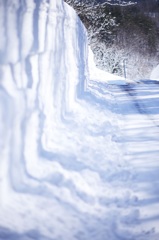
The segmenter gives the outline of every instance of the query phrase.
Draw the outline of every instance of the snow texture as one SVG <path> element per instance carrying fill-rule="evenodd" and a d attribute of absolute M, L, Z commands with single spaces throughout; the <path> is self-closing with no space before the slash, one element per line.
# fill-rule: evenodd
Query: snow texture
<path fill-rule="evenodd" d="M 137 84 L 125 84 L 117 85 L 118 79 L 104 73 L 97 74 L 97 70 L 93 64 L 91 52 L 88 60 L 87 37 L 85 29 L 73 10 L 61 0 L 44 0 L 39 1 L 29 0 L 21 1 L 17 0 L 7 1 L 0 0 L 0 7 L 0 132 L 0 240 L 123 240 L 159 240 L 159 87 L 158 82 L 141 82 Z M 115 85 L 108 83 L 108 78 L 114 80 Z"/>
<path fill-rule="evenodd" d="M 150 79 L 155 80 L 159 80 L 159 65 L 157 65 L 152 71 L 150 75 Z"/>

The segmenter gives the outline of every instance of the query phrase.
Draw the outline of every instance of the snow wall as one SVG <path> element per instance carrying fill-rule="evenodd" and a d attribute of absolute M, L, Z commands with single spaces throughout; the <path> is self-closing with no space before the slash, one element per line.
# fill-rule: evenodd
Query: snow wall
<path fill-rule="evenodd" d="M 116 184 L 112 184 L 116 172 L 121 165 L 122 154 L 116 143 L 112 138 L 118 130 L 110 101 L 111 97 L 104 83 L 90 82 L 88 88 L 87 48 L 86 31 L 73 10 L 61 0 L 41 0 L 37 1 L 31 0 L 0 0 L 0 7 L 0 129 L 0 240 L 80 240 L 104 240 L 129 239 L 139 239 L 132 233 L 133 229 L 122 224 L 122 213 L 118 207 L 124 206 L 127 201 L 127 193 L 121 189 Z M 132 214 L 132 222 L 136 220 L 136 215 Z"/>
<path fill-rule="evenodd" d="M 73 10 L 61 0 L 39 1 L 29 0 L 23 1 L 13 0 L 11 1 L 0 1 L 0 77 L 1 81 L 0 92 L 0 210 L 0 239 L 73 239 L 74 234 L 80 231 L 79 221 L 76 215 L 78 210 L 75 211 L 73 205 L 77 205 L 76 186 L 72 183 L 77 181 L 77 186 L 83 180 L 76 171 L 85 165 L 79 163 L 70 141 L 73 128 L 77 128 L 76 122 L 72 120 L 75 113 L 75 107 L 78 98 L 82 96 L 85 86 L 87 70 L 86 68 L 87 54 L 86 31 Z"/>

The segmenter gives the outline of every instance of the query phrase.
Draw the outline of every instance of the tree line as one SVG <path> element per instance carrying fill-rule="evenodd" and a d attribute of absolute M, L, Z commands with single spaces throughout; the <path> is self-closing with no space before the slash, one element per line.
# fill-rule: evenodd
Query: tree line
<path fill-rule="evenodd" d="M 136 78 L 141 72 L 141 77 L 146 77 L 152 67 L 158 64 L 159 58 L 159 8 L 159 1 L 153 0 L 127 1 L 107 1 L 101 4 L 98 3 L 97 0 L 91 1 L 65 0 L 68 3 L 74 7 L 85 26 L 88 32 L 89 43 L 95 54 L 95 58 L 98 66 L 101 68 L 113 73 L 123 76 L 123 59 L 127 59 L 130 75 L 134 74 L 134 70 L 135 64 L 137 69 Z"/>

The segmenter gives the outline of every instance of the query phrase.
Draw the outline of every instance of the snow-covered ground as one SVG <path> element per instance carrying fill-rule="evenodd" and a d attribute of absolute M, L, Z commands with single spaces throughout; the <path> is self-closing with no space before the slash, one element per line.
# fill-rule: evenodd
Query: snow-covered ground
<path fill-rule="evenodd" d="M 159 81 L 159 65 L 157 65 L 153 70 L 151 73 L 150 78 L 150 79 Z"/>
<path fill-rule="evenodd" d="M 89 79 L 94 80 L 92 81 L 104 82 L 110 84 L 114 84 L 123 85 L 127 84 L 132 81 L 116 75 L 111 74 L 96 67 L 96 65 L 94 61 L 94 56 L 92 51 L 90 47 L 89 46 L 88 55 L 88 61 L 89 75 Z"/>
<path fill-rule="evenodd" d="M 73 10 L 61 0 L 40 1 L 35 4 L 34 0 L 28 0 L 19 4 L 19 0 L 0 2 L 0 76 L 1 80 L 0 97 L 0 240 L 101 240 L 159 240 L 159 86 L 157 81 L 140 81 L 140 83 L 130 83 L 96 69 L 92 59 L 92 54 L 88 52 L 86 31 Z"/>

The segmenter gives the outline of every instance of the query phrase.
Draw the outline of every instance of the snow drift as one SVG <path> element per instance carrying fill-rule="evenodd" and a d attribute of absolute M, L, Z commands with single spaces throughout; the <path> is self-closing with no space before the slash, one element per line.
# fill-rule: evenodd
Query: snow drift
<path fill-rule="evenodd" d="M 69 240 L 79 239 L 83 240 L 126 239 L 150 239 L 148 235 L 153 234 L 154 230 L 147 232 L 142 232 L 142 228 L 133 229 L 134 224 L 138 224 L 140 211 L 134 207 L 137 200 L 131 194 L 127 185 L 123 188 L 123 182 L 133 178 L 133 174 L 127 170 L 128 165 L 124 167 L 122 144 L 116 143 L 120 133 L 118 121 L 115 113 L 119 114 L 115 100 L 106 83 L 100 82 L 96 79 L 88 82 L 87 40 L 86 31 L 73 10 L 61 0 L 39 1 L 30 0 L 22 1 L 0 1 L 0 75 L 1 79 L 0 96 L 0 188 L 0 239 L 28 240 L 32 239 Z"/>
<path fill-rule="evenodd" d="M 104 208 L 96 201 L 98 195 L 104 194 L 98 171 L 103 171 L 105 161 L 109 156 L 106 150 L 112 143 L 103 143 L 103 138 L 109 139 L 109 134 L 111 130 L 110 122 L 104 118 L 105 114 L 100 107 L 100 98 L 95 105 L 96 96 L 85 93 L 88 72 L 87 65 L 87 38 L 85 29 L 72 9 L 59 0 L 45 1 L 37 1 L 36 3 L 32 0 L 22 2 L 14 1 L 1 2 L 0 26 L 1 32 L 0 60 L 1 64 L 0 71 L 1 80 L 0 97 L 0 145 L 1 149 L 0 174 L 0 239 L 76 239 L 88 239 L 90 231 L 102 216 Z M 94 229 L 91 235 L 97 234 L 98 229 Z"/>

